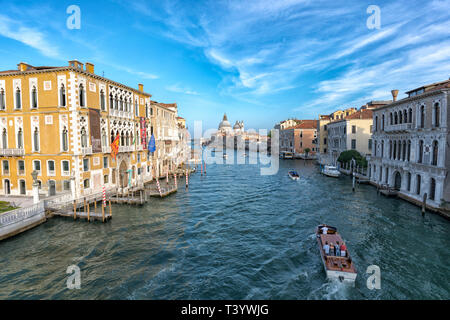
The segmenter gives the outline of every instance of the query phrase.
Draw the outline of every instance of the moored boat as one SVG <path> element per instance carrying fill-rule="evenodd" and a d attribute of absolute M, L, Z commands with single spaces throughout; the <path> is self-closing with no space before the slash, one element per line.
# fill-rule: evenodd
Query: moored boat
<path fill-rule="evenodd" d="M 223 154 L 223 159 L 227 159 L 228 157 L 228 155 L 227 154 Z"/>
<path fill-rule="evenodd" d="M 337 167 L 333 166 L 328 166 L 327 164 L 322 170 L 322 174 L 327 175 L 325 176 L 333 177 L 337 178 L 341 176 L 341 174 Z"/>
<path fill-rule="evenodd" d="M 295 181 L 299 180 L 300 176 L 299 175 L 295 170 L 292 170 L 288 172 L 289 177 L 293 180 Z"/>
<path fill-rule="evenodd" d="M 336 257 L 335 252 L 330 250 L 327 255 L 324 248 L 326 244 L 327 246 L 345 245 L 345 242 L 338 233 L 336 228 L 325 225 L 319 225 L 316 230 L 317 242 L 326 274 L 328 279 L 334 280 L 338 280 L 344 283 L 354 284 L 357 276 L 357 272 L 348 250 L 345 246 L 346 251 L 340 252 L 342 254 Z M 324 230 L 325 227 L 328 228 Z"/>

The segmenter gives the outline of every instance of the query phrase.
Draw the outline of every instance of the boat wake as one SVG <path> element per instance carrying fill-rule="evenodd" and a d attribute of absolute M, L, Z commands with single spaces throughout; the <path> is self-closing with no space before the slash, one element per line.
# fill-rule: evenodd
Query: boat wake
<path fill-rule="evenodd" d="M 347 284 L 341 282 L 337 280 L 329 280 L 323 284 L 315 290 L 310 293 L 309 299 L 320 300 L 345 300 L 349 299 L 349 295 L 351 287 Z"/>

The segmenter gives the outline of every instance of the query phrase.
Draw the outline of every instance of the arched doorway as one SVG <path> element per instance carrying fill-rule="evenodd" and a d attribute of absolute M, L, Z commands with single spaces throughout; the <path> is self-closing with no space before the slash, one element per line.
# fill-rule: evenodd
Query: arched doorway
<path fill-rule="evenodd" d="M 125 188 L 128 184 L 128 177 L 127 166 L 126 161 L 122 161 L 119 167 L 119 183 L 121 188 Z"/>
<path fill-rule="evenodd" d="M 4 189 L 5 195 L 9 195 L 11 194 L 10 181 L 7 179 L 5 179 L 4 182 Z"/>
<path fill-rule="evenodd" d="M 402 190 L 401 189 L 402 179 L 400 172 L 396 171 L 395 176 L 394 185 L 394 189 L 398 191 Z"/>

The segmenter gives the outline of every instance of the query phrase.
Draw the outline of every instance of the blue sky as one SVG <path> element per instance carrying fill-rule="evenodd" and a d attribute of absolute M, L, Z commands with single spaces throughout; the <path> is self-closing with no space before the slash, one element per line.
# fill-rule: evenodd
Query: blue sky
<path fill-rule="evenodd" d="M 172 0 L 146 1 L 137 0 L 85 1 L 1 1 L 0 24 L 0 70 L 13 69 L 21 61 L 36 65 L 66 66 L 68 60 L 75 59 L 94 63 L 96 73 L 134 87 L 144 82 L 145 90 L 153 95 L 154 100 L 167 103 L 178 102 L 180 115 L 186 118 L 191 129 L 195 120 L 203 120 L 206 128 L 216 127 L 226 111 L 230 121 L 244 120 L 247 128 L 272 128 L 276 122 L 291 117 L 311 119 L 339 108 L 358 107 L 371 100 L 391 99 L 390 89 L 399 89 L 403 98 L 403 92 L 427 83 L 444 80 L 450 78 L 450 0 L 409 1 L 332 1 L 310 0 L 230 1 L 176 1 Z M 66 27 L 67 7 L 74 4 L 81 8 L 81 30 L 70 30 Z M 369 30 L 365 24 L 370 15 L 366 11 L 369 5 L 378 5 L 381 10 L 381 29 Z"/>

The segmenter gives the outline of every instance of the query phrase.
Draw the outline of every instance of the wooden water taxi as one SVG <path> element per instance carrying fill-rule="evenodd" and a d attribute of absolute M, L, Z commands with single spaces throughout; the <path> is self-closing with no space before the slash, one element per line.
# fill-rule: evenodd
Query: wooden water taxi
<path fill-rule="evenodd" d="M 335 256 L 335 252 L 330 252 L 326 255 L 324 248 L 325 244 L 341 245 L 345 243 L 338 233 L 336 228 L 325 225 L 319 225 L 316 230 L 316 235 L 320 253 L 326 274 L 328 279 L 335 280 L 339 280 L 340 282 L 354 284 L 357 276 L 357 272 L 353 262 L 347 249 L 341 256 Z M 324 233 L 325 229 L 327 233 Z"/>

